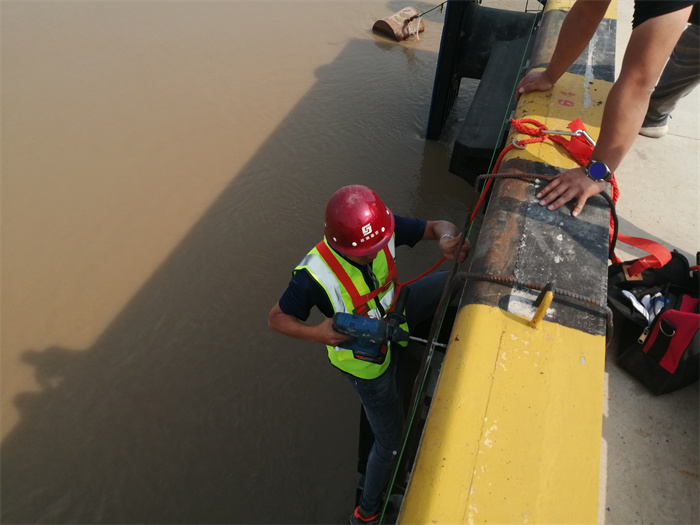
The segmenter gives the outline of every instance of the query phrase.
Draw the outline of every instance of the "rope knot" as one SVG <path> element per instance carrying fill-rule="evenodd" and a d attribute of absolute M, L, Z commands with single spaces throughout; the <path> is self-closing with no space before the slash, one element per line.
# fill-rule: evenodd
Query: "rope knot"
<path fill-rule="evenodd" d="M 533 136 L 546 135 L 548 134 L 543 133 L 549 129 L 545 125 L 534 119 L 526 118 L 520 119 L 511 119 L 511 122 L 515 130 L 521 133 L 526 134 Z M 535 128 L 531 128 L 525 124 L 531 124 L 537 127 Z"/>

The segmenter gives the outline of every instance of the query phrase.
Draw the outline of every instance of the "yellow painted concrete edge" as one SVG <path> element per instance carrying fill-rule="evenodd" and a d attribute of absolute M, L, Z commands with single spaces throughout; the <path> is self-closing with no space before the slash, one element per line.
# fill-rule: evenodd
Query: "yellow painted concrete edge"
<path fill-rule="evenodd" d="M 464 307 L 457 318 L 406 497 L 399 520 L 403 524 L 503 523 L 596 523 L 598 514 L 599 461 L 601 440 L 605 343 L 604 338 L 544 321 L 533 329 L 528 320 L 489 306 L 474 304 Z"/>
<path fill-rule="evenodd" d="M 545 9 L 549 11 L 556 10 L 568 11 L 572 7 L 576 0 L 547 0 L 546 8 Z M 618 9 L 617 4 L 617 0 L 613 0 L 610 4 L 604 18 L 617 19 L 617 15 Z"/>
<path fill-rule="evenodd" d="M 398 523 L 406 524 L 503 523 L 597 523 L 598 507 L 605 348 L 604 338 L 544 321 L 532 329 L 528 320 L 490 306 L 474 304 L 463 307 L 458 315 Z M 515 118 L 534 118 L 551 129 L 565 129 L 575 118 L 582 118 L 589 134 L 597 140 L 604 103 L 612 84 L 584 76 L 565 73 L 550 93 L 531 93 L 520 99 Z M 558 147 L 548 141 L 512 151 L 504 159 L 519 158 L 567 169 L 577 164 Z M 573 0 L 550 0 L 546 9 L 569 10 Z M 613 0 L 606 17 L 616 19 L 617 3 Z M 528 138 L 513 131 L 508 140 Z"/>
<path fill-rule="evenodd" d="M 582 76 L 569 73 L 565 73 L 550 92 L 529 93 L 520 99 L 514 119 L 530 119 L 545 125 L 547 129 L 569 131 L 569 123 L 579 118 L 583 121 L 586 130 L 596 142 L 599 135 L 605 101 L 612 86 L 610 82 L 586 78 Z M 564 169 L 570 169 L 579 166 L 576 162 L 563 148 L 546 138 L 543 142 L 527 144 L 524 149 L 512 149 L 504 157 L 504 161 L 517 158 L 549 165 Z M 533 136 L 512 130 L 508 141 L 527 139 Z M 524 124 L 529 128 L 536 128 L 535 124 Z M 565 136 L 568 141 L 572 138 Z"/>
<path fill-rule="evenodd" d="M 596 140 L 599 135 L 605 101 L 613 83 L 593 78 L 592 72 L 587 75 L 578 75 L 566 72 L 557 82 L 551 91 L 543 92 L 531 92 L 522 96 L 516 109 L 515 119 L 527 118 L 536 120 L 552 130 L 568 130 L 568 124 L 577 118 L 581 118 L 588 133 Z M 547 164 L 564 169 L 577 168 L 576 162 L 559 146 L 554 145 L 550 140 L 544 142 L 528 145 L 522 150 L 513 150 L 504 156 L 504 161 L 516 158 Z M 557 10 L 568 11 L 575 2 L 574 0 L 548 0 L 546 8 L 549 11 Z M 604 18 L 616 20 L 618 11 L 617 0 L 612 0 Z M 519 133 L 512 129 L 508 141 L 530 138 L 530 135 Z M 533 71 L 540 71 L 545 68 L 534 68 Z"/>

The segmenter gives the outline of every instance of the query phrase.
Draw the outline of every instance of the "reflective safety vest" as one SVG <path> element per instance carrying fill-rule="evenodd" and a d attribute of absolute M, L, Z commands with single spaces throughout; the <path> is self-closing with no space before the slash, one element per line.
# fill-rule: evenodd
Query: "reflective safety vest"
<path fill-rule="evenodd" d="M 393 235 L 387 246 L 383 248 L 372 263 L 371 268 L 377 282 L 377 288 L 373 290 L 368 286 L 361 271 L 330 248 L 325 239 L 317 244 L 305 257 L 294 271 L 306 270 L 317 283 L 322 286 L 335 312 L 353 313 L 373 318 L 383 318 L 393 305 L 395 297 L 396 272 L 394 263 L 395 255 L 395 243 Z M 391 348 L 388 349 L 386 359 L 380 364 L 370 362 L 355 358 L 352 351 L 337 347 L 327 346 L 329 359 L 334 366 L 361 379 L 373 379 L 381 376 L 388 367 L 391 359 Z M 398 343 L 405 347 L 407 343 Z"/>

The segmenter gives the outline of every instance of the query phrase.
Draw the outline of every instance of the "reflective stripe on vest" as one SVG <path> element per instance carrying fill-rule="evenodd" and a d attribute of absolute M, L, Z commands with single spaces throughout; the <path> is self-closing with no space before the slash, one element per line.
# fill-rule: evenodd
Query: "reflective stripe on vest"
<path fill-rule="evenodd" d="M 380 292 L 376 295 L 369 289 L 360 270 L 333 251 L 324 241 L 311 250 L 296 268 L 294 272 L 304 269 L 324 288 L 335 312 L 352 313 L 366 304 L 366 310 L 362 315 L 380 319 L 382 315 L 375 301 L 379 301 L 384 312 L 388 311 L 394 302 L 395 291 L 393 278 L 395 278 L 394 262 L 395 250 L 393 236 L 386 248 L 382 250 L 372 263 L 372 270 L 378 282 Z M 352 351 L 336 347 L 327 346 L 329 359 L 334 366 L 357 377 L 364 379 L 373 379 L 380 376 L 388 368 L 391 357 L 391 348 L 387 352 L 387 357 L 382 365 L 353 358 Z M 335 267 L 339 275 L 335 273 L 332 267 Z M 358 304 L 358 298 L 365 301 Z M 324 256 L 319 252 L 319 245 Z"/>
<path fill-rule="evenodd" d="M 320 255 L 344 288 L 350 295 L 351 302 L 353 306 L 351 312 L 360 315 L 364 315 L 370 310 L 369 303 L 383 292 L 389 290 L 393 287 L 396 274 L 394 259 L 388 247 L 383 248 L 383 253 L 388 268 L 388 272 L 387 276 L 376 277 L 378 281 L 384 281 L 385 284 L 379 286 L 374 290 L 364 295 L 361 295 L 337 256 L 332 251 L 328 245 L 323 241 L 317 244 L 316 249 Z M 384 312 L 389 310 L 383 303 Z"/>

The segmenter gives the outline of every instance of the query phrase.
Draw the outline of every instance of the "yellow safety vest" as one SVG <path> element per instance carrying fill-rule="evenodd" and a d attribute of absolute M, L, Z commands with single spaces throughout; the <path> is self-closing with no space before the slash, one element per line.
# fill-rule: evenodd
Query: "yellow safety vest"
<path fill-rule="evenodd" d="M 373 261 L 371 269 L 378 282 L 378 288 L 373 291 L 369 288 L 360 270 L 342 257 L 329 246 L 325 239 L 312 249 L 295 269 L 294 273 L 305 269 L 311 276 L 325 291 L 335 313 L 341 312 L 354 313 L 374 318 L 382 318 L 382 312 L 387 313 L 394 304 L 396 276 L 394 264 L 395 252 L 394 236 Z M 391 354 L 391 344 L 386 357 L 382 364 L 374 363 L 355 358 L 352 351 L 337 347 L 327 346 L 329 359 L 334 366 L 361 379 L 373 379 L 381 376 L 390 364 Z M 409 328 L 403 324 L 404 330 Z M 380 303 L 382 310 L 377 307 Z"/>

